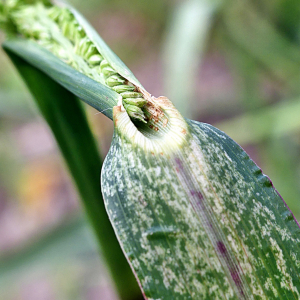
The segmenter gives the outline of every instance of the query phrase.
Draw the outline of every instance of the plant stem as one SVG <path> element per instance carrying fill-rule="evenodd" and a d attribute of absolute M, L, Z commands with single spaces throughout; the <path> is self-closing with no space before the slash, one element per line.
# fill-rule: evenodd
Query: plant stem
<path fill-rule="evenodd" d="M 102 256 L 105 261 L 121 300 L 143 299 L 139 288 L 131 270 L 123 254 L 106 213 L 101 193 L 99 180 L 102 161 L 99 155 L 94 139 L 87 122 L 85 114 L 79 101 L 74 95 L 55 82 L 46 75 L 11 52 L 5 49 L 26 83 L 34 97 L 36 103 L 51 129 L 62 152 L 82 199 L 86 212 L 96 234 L 100 247 Z"/>

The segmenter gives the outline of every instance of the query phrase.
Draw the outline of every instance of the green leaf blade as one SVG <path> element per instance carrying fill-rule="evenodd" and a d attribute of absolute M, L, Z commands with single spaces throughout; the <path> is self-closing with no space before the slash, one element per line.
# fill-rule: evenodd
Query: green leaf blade
<path fill-rule="evenodd" d="M 219 173 L 218 179 L 223 185 L 223 190 L 229 190 L 232 194 L 222 198 L 228 202 L 225 204 L 227 217 L 231 222 L 240 221 L 235 228 L 237 237 L 240 237 L 240 248 L 244 250 L 241 257 L 246 256 L 259 283 L 267 299 L 271 299 L 277 296 L 283 299 L 299 299 L 299 265 L 292 257 L 299 256 L 300 234 L 299 225 L 291 212 L 272 184 L 269 178 L 263 174 L 261 170 L 237 144 L 223 133 L 210 125 L 204 124 L 194 126 L 194 128 L 198 128 L 207 133 L 199 135 L 203 142 L 206 134 L 207 143 L 203 145 L 202 149 L 206 153 L 206 157 L 211 159 L 208 163 L 211 167 L 216 177 Z M 228 156 L 228 164 L 221 167 L 225 172 L 216 169 L 214 161 L 219 161 L 220 152 L 225 152 Z M 226 185 L 226 178 L 231 169 L 235 177 L 232 182 L 233 186 Z M 238 200 L 232 205 L 234 197 Z M 219 149 L 210 145 L 219 145 Z M 287 264 L 284 268 L 284 260 Z M 278 290 L 272 289 L 272 285 Z M 239 194 L 238 199 L 235 194 Z M 243 209 L 245 213 L 240 213 Z M 285 274 L 286 270 L 290 270 Z"/>
<path fill-rule="evenodd" d="M 3 44 L 3 48 L 8 51 L 14 53 L 46 74 L 51 78 L 85 102 L 98 110 L 111 119 L 112 119 L 112 107 L 116 105 L 119 99 L 119 95 L 108 87 L 101 84 L 88 77 L 69 66 L 54 55 L 36 43 L 32 41 L 19 38 L 15 38 L 5 41 Z"/>
<path fill-rule="evenodd" d="M 134 297 L 139 300 L 141 296 L 139 288 L 134 277 L 122 252 L 106 214 L 99 184 L 99 179 L 102 162 L 92 133 L 89 127 L 81 102 L 71 93 L 52 79 L 29 63 L 20 54 L 21 58 L 18 55 L 19 47 L 14 51 L 10 51 L 7 46 L 6 50 L 33 95 L 37 105 L 43 116 L 51 129 L 63 155 L 83 202 L 83 205 L 93 228 L 104 259 L 121 300 L 130 300 Z M 62 77 L 71 87 L 77 79 L 73 77 L 67 78 L 64 73 Z M 50 72 L 60 84 L 61 78 L 56 78 L 57 74 Z M 73 87 L 78 90 L 82 89 L 79 80 L 78 85 Z M 90 94 L 98 90 L 93 89 Z M 48 68 L 55 71 L 56 65 L 53 69 Z M 24 46 L 24 42 L 20 43 Z"/>
<path fill-rule="evenodd" d="M 102 185 L 107 210 L 123 249 L 148 299 L 299 299 L 300 284 L 299 279 L 300 264 L 299 249 L 299 226 L 270 181 L 239 147 L 223 133 L 207 125 L 183 119 L 167 100 L 148 97 L 148 124 L 133 124 L 122 107 L 115 107 L 115 133 L 113 142 L 102 173 Z M 6 43 L 5 47 L 42 71 L 61 85 L 112 119 L 112 107 L 118 104 L 119 95 L 108 88 L 77 72 L 35 43 L 18 39 Z M 72 10 L 90 37 L 115 69 L 123 76 L 143 90 L 139 82 L 80 15 Z M 48 122 L 54 124 L 56 114 L 48 114 Z M 86 192 L 85 177 L 80 177 L 82 190 Z M 108 258 L 113 263 L 113 256 L 108 250 Z M 72 158 L 74 153 L 69 149 L 67 155 Z M 118 279 L 123 276 L 116 272 Z M 65 123 L 59 123 L 63 129 Z M 125 289 L 127 284 L 121 284 Z"/>
<path fill-rule="evenodd" d="M 299 257 L 300 232 L 298 224 L 268 179 L 241 148 L 222 132 L 208 125 L 192 121 L 185 122 L 180 116 L 164 106 L 164 112 L 169 117 L 170 127 L 165 136 L 158 138 L 142 137 L 139 131 L 122 112 L 115 108 L 115 133 L 110 152 L 105 161 L 102 173 L 102 187 L 107 210 L 116 233 L 148 299 L 299 299 L 300 282 L 299 277 Z"/>

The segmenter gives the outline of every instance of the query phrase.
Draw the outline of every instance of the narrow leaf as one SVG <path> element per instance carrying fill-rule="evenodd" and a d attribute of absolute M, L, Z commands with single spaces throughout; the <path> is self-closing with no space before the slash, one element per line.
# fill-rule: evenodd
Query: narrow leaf
<path fill-rule="evenodd" d="M 187 99 L 192 100 L 194 95 L 193 89 L 195 84 L 196 73 L 203 55 L 205 43 L 212 23 L 214 14 L 221 1 L 193 0 L 179 2 L 175 10 L 168 30 L 164 47 L 163 59 L 164 63 L 164 71 L 165 91 L 179 111 L 184 115 L 188 117 L 192 117 L 192 105 L 186 105 Z"/>
<path fill-rule="evenodd" d="M 77 216 L 75 219 L 67 220 L 50 231 L 45 233 L 37 239 L 24 246 L 24 248 L 18 249 L 15 251 L 11 251 L 5 255 L 0 255 L 0 288 L 2 292 L 15 285 L 16 281 L 21 277 L 25 277 L 29 270 L 37 266 L 59 265 L 63 261 L 71 257 L 75 259 L 80 255 L 90 253 L 95 250 L 95 246 L 88 235 L 89 230 L 87 221 L 80 217 Z M 57 253 L 61 254 L 58 257 Z"/>
<path fill-rule="evenodd" d="M 36 43 L 32 41 L 20 38 L 16 38 L 5 41 L 2 45 L 4 49 L 11 52 L 20 57 L 25 61 L 42 71 L 54 80 L 85 102 L 100 111 L 107 116 L 112 119 L 112 111 L 110 108 L 117 104 L 119 98 L 118 94 L 109 88 L 97 82 L 69 66 L 54 55 Z"/>
<path fill-rule="evenodd" d="M 285 82 L 296 91 L 299 92 L 299 76 L 300 54 L 299 47 L 291 42 L 278 31 L 276 29 L 261 12 L 256 9 L 254 4 L 250 1 L 228 1 L 224 7 L 222 14 L 222 28 L 224 28 L 230 37 L 230 41 L 236 42 L 244 51 L 252 56 L 274 74 L 278 79 L 287 81 Z"/>
<path fill-rule="evenodd" d="M 279 138 L 287 135 L 291 135 L 299 132 L 300 126 L 300 100 L 298 98 L 280 102 L 266 108 L 259 109 L 253 112 L 249 112 L 243 115 L 235 117 L 231 119 L 217 123 L 216 126 L 225 132 L 242 145 L 246 145 L 260 142 L 272 138 Z"/>
<path fill-rule="evenodd" d="M 74 95 L 40 71 L 21 58 L 17 56 L 6 47 L 5 49 L 14 63 L 33 95 L 37 105 L 52 131 L 68 166 L 83 201 L 84 207 L 95 232 L 98 241 L 100 246 L 102 255 L 105 260 L 120 297 L 123 300 L 130 300 L 134 297 L 139 297 L 140 293 L 138 286 L 119 245 L 107 216 L 102 199 L 99 183 L 100 170 L 102 163 L 93 137 L 88 125 L 85 114 L 79 101 Z M 62 74 L 57 81 L 77 91 L 83 95 L 91 95 L 103 87 L 101 86 L 90 91 L 84 91 L 89 84 L 94 85 L 94 81 L 83 77 L 72 70 L 64 64 L 63 68 L 61 68 Z M 30 41 L 28 52 L 33 60 L 36 53 L 36 60 L 39 61 L 38 52 L 31 52 Z M 82 86 L 78 81 L 77 86 L 73 84 L 77 77 L 86 79 L 86 82 L 82 80 Z M 57 71 L 56 66 L 54 62 L 51 71 Z M 103 94 L 96 98 L 101 100 Z M 49 73 L 56 77 L 57 73 Z M 22 41 L 20 45 L 24 45 Z"/>

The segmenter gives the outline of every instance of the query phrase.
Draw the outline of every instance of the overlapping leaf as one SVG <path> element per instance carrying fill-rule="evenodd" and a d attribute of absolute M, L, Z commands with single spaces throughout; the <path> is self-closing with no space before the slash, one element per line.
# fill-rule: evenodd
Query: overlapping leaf
<path fill-rule="evenodd" d="M 81 97 L 89 104 L 98 108 L 115 104 L 117 94 L 106 87 L 81 74 L 62 62 L 57 58 L 34 43 L 23 39 L 17 39 L 4 43 L 4 47 L 20 73 L 34 97 L 37 105 L 52 131 L 65 159 L 83 202 L 85 210 L 93 227 L 102 255 L 105 260 L 121 300 L 130 300 L 141 297 L 140 292 L 134 277 L 120 248 L 106 214 L 101 195 L 101 190 L 99 184 L 99 179 L 102 162 L 98 152 L 90 129 L 80 102 L 74 95 Z M 112 109 L 103 112 L 110 117 Z"/>
<path fill-rule="evenodd" d="M 121 105 L 116 106 L 119 96 L 108 88 L 79 73 L 36 44 L 19 39 L 5 43 L 5 47 L 47 74 L 56 81 L 88 103 L 100 110 L 114 107 L 115 131 L 113 141 L 102 172 L 102 185 L 107 211 L 125 254 L 137 276 L 146 297 L 152 299 L 300 299 L 300 235 L 299 226 L 294 217 L 268 179 L 241 148 L 222 132 L 206 124 L 183 119 L 167 98 L 148 97 L 148 124 L 133 123 Z M 130 72 L 109 50 L 80 16 L 76 15 L 99 48 L 119 72 L 138 87 L 142 88 Z M 112 119 L 112 111 L 108 109 L 104 113 Z"/>

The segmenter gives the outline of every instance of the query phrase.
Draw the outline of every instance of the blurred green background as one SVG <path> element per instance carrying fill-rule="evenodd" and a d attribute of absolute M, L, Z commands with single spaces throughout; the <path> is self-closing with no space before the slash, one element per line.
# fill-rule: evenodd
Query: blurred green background
<path fill-rule="evenodd" d="M 73 0 L 69 1 L 86 16 L 108 44 L 130 68 L 148 91 L 155 96 L 164 95 L 172 100 L 184 116 L 212 124 L 224 131 L 241 145 L 270 178 L 296 216 L 300 221 L 300 6 L 298 0 L 226 0 L 189 0 L 185 1 L 157 0 L 148 1 L 132 0 Z M 46 300 L 59 299 L 117 300 L 114 290 L 98 255 L 96 243 L 84 216 L 76 193 L 50 131 L 40 116 L 24 84 L 4 52 L 0 52 L 0 300 Z M 90 122 L 103 155 L 108 151 L 113 130 L 112 122 L 91 108 L 86 107 Z M 1 32 L 0 41 L 5 39 Z"/>

